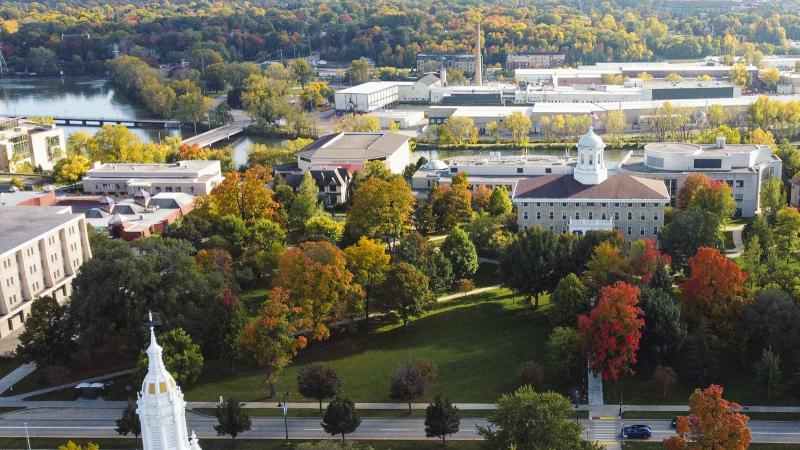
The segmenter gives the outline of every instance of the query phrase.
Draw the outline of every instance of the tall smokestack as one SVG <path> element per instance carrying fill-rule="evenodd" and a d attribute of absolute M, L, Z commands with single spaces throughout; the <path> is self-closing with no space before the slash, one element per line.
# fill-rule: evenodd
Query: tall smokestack
<path fill-rule="evenodd" d="M 479 19 L 476 23 L 476 34 L 475 57 L 475 68 L 474 85 L 482 85 L 482 66 L 481 43 L 481 30 L 480 23 Z"/>

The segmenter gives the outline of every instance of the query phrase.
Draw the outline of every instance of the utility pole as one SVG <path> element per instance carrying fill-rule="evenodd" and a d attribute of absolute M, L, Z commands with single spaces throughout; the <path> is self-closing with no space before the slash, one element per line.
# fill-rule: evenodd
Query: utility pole
<path fill-rule="evenodd" d="M 285 426 L 285 439 L 288 443 L 289 439 L 288 430 L 288 407 L 287 398 L 289 394 L 289 391 L 285 391 L 283 394 L 282 401 L 278 405 L 278 407 L 281 407 L 283 411 L 284 422 Z"/>

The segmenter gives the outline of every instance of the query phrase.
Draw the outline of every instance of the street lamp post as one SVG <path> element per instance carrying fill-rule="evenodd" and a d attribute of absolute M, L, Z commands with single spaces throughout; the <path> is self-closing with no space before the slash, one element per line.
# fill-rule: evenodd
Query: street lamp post
<path fill-rule="evenodd" d="M 27 424 L 27 422 L 24 423 L 25 431 L 27 446 L 28 450 L 31 450 L 31 446 L 28 429 Z"/>
<path fill-rule="evenodd" d="M 579 416 L 578 412 L 579 402 L 579 391 L 576 387 L 574 390 L 574 396 L 575 416 L 575 421 L 577 425 L 579 422 Z"/>
<path fill-rule="evenodd" d="M 287 398 L 289 394 L 289 391 L 284 391 L 282 401 L 277 406 L 282 408 L 283 412 L 284 421 L 285 427 L 285 439 L 288 443 L 289 439 L 288 430 L 288 407 Z"/>
<path fill-rule="evenodd" d="M 621 419 L 623 415 L 622 400 L 622 391 L 620 391 L 619 408 L 619 416 Z"/>

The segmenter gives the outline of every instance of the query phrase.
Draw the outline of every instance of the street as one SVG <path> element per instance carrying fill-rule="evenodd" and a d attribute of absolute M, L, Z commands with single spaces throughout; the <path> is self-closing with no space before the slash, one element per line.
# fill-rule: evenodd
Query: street
<path fill-rule="evenodd" d="M 0 415 L 0 436 L 15 437 L 25 436 L 25 423 L 31 436 L 40 437 L 88 438 L 117 437 L 115 420 L 121 415 L 118 408 L 35 408 Z M 424 418 L 364 418 L 358 430 L 347 437 L 355 439 L 409 440 L 424 439 Z M 753 433 L 753 442 L 790 443 L 800 443 L 800 425 L 796 422 L 766 421 L 752 421 L 750 425 Z M 285 435 L 284 420 L 279 417 L 252 417 L 252 430 L 242 434 L 243 438 L 283 439 Z M 319 418 L 290 418 L 288 422 L 289 437 L 293 439 L 322 439 L 332 437 L 322 430 Z M 187 423 L 189 430 L 194 430 L 200 438 L 218 437 L 212 426 L 217 423 L 215 418 L 187 411 Z M 669 420 L 617 420 L 613 422 L 616 435 L 624 424 L 645 423 L 650 425 L 653 432 L 653 440 L 661 440 L 673 435 Z M 459 441 L 480 439 L 475 429 L 476 425 L 487 426 L 485 419 L 461 419 L 461 431 L 451 438 Z M 610 420 L 603 422 L 584 419 L 580 422 L 587 430 L 587 439 L 601 440 L 601 435 L 595 429 L 595 424 L 610 425 Z"/>

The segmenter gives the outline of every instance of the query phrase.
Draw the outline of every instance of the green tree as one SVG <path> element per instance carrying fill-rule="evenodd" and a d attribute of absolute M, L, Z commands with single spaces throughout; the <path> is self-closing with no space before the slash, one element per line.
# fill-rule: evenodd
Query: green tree
<path fill-rule="evenodd" d="M 515 112 L 506 118 L 504 126 L 510 133 L 512 137 L 512 141 L 515 145 L 523 147 L 527 146 L 528 142 L 528 137 L 532 123 L 530 117 L 520 112 Z"/>
<path fill-rule="evenodd" d="M 396 311 L 402 318 L 404 327 L 407 326 L 410 317 L 418 317 L 432 301 L 432 297 L 429 287 L 429 280 L 427 276 L 410 264 L 401 262 L 397 264 L 388 271 L 384 280 L 376 289 L 375 296 L 379 309 L 387 312 Z"/>
<path fill-rule="evenodd" d="M 116 420 L 117 427 L 116 430 L 119 435 L 126 435 L 130 434 L 137 438 L 141 435 L 141 424 L 139 416 L 137 412 L 137 406 L 135 401 L 130 400 L 122 413 L 121 417 Z"/>
<path fill-rule="evenodd" d="M 332 398 L 338 394 L 342 384 L 338 375 L 334 369 L 321 363 L 312 363 L 302 368 L 297 376 L 298 390 L 303 397 L 317 399 L 319 403 L 320 414 L 322 412 L 322 400 L 328 398 Z"/>
<path fill-rule="evenodd" d="M 557 286 L 551 295 L 551 308 L 549 311 L 550 319 L 555 326 L 569 327 L 573 327 L 577 326 L 578 317 L 589 313 L 592 303 L 590 293 L 588 289 L 576 274 L 571 273 L 559 281 Z"/>
<path fill-rule="evenodd" d="M 163 334 L 159 338 L 159 344 L 163 349 L 163 356 L 164 364 L 179 386 L 189 386 L 197 380 L 203 368 L 204 359 L 199 347 L 182 328 L 176 328 Z M 148 360 L 146 352 L 142 351 L 139 358 L 137 379 L 143 379 L 147 372 Z"/>
<path fill-rule="evenodd" d="M 586 442 L 582 438 L 582 427 L 568 418 L 574 409 L 569 400 L 559 394 L 552 392 L 537 393 L 529 386 L 524 386 L 509 394 L 504 394 L 498 399 L 496 412 L 489 418 L 490 427 L 478 427 L 478 432 L 491 448 L 515 448 L 519 450 L 558 449 L 568 450 L 589 449 L 599 449 L 600 445 Z"/>
<path fill-rule="evenodd" d="M 453 405 L 448 399 L 439 394 L 434 397 L 434 401 L 426 408 L 425 429 L 426 437 L 438 437 L 442 439 L 442 445 L 446 446 L 446 437 L 454 434 L 459 431 L 460 423 L 460 414 L 458 408 Z"/>
<path fill-rule="evenodd" d="M 234 398 L 229 398 L 215 408 L 215 415 L 219 424 L 213 426 L 219 436 L 230 435 L 235 448 L 235 438 L 240 434 L 251 429 L 252 422 L 249 416 L 244 410 L 241 403 Z"/>
<path fill-rule="evenodd" d="M 34 361 L 43 367 L 66 363 L 74 346 L 72 331 L 67 318 L 68 307 L 60 305 L 53 297 L 45 296 L 36 299 L 32 302 L 30 311 L 26 319 L 25 327 L 19 338 L 19 344 L 16 351 L 17 355 L 28 361 Z"/>
<path fill-rule="evenodd" d="M 359 427 L 361 420 L 353 402 L 349 397 L 341 397 L 338 394 L 328 406 L 324 415 L 321 425 L 328 434 L 334 435 L 341 435 L 343 443 L 345 439 L 345 435 L 353 432 Z"/>
<path fill-rule="evenodd" d="M 304 174 L 303 179 L 292 201 L 291 207 L 288 212 L 289 224 L 289 228 L 300 233 L 305 232 L 305 225 L 307 221 L 321 212 L 321 206 L 319 198 L 319 189 L 310 171 Z"/>
<path fill-rule="evenodd" d="M 475 247 L 466 232 L 460 228 L 456 227 L 447 237 L 443 243 L 441 249 L 450 262 L 456 279 L 464 279 L 469 278 L 474 275 L 478 268 L 478 257 Z"/>
<path fill-rule="evenodd" d="M 645 325 L 643 329 L 638 352 L 638 364 L 641 371 L 648 372 L 654 369 L 657 365 L 666 363 L 681 350 L 686 339 L 687 333 L 686 326 L 681 319 L 680 308 L 678 304 L 670 293 L 663 290 L 646 287 L 642 289 L 639 300 L 640 306 L 644 312 Z"/>
<path fill-rule="evenodd" d="M 490 121 L 485 125 L 485 129 L 487 133 L 491 136 L 495 143 L 500 143 L 500 136 L 501 126 L 495 121 Z"/>
<path fill-rule="evenodd" d="M 732 189 L 724 181 L 712 181 L 702 186 L 697 190 L 689 203 L 689 208 L 698 208 L 702 210 L 714 213 L 719 219 L 721 223 L 724 223 L 732 217 L 736 209 L 733 197 Z"/>
<path fill-rule="evenodd" d="M 581 347 L 580 338 L 576 329 L 572 327 L 567 327 L 557 326 L 550 334 L 546 346 L 549 365 L 554 371 L 564 375 L 569 380 L 575 374 L 585 370 L 586 356 Z"/>
<path fill-rule="evenodd" d="M 501 186 L 494 188 L 491 194 L 489 202 L 489 211 L 492 216 L 497 217 L 502 217 L 511 213 L 513 206 L 508 192 L 504 187 Z"/>
<path fill-rule="evenodd" d="M 314 67 L 313 69 L 306 59 L 299 58 L 291 62 L 290 68 L 293 75 L 301 85 L 304 90 L 308 82 L 314 77 L 315 73 Z"/>
<path fill-rule="evenodd" d="M 68 184 L 74 183 L 80 180 L 92 166 L 91 160 L 82 155 L 76 155 L 74 156 L 60 159 L 54 164 L 53 173 L 57 182 Z"/>
<path fill-rule="evenodd" d="M 202 121 L 212 104 L 213 100 L 205 96 L 199 89 L 185 93 L 176 98 L 173 113 L 174 118 L 185 123 L 193 123 L 195 135 L 197 132 L 197 123 Z"/>
<path fill-rule="evenodd" d="M 722 242 L 719 231 L 720 223 L 720 218 L 714 213 L 695 208 L 691 208 L 684 211 L 677 211 L 670 220 L 662 229 L 659 235 L 659 241 L 663 250 L 672 257 L 673 264 L 676 268 L 684 269 L 689 258 L 695 255 L 699 247 L 722 248 Z"/>
<path fill-rule="evenodd" d="M 334 243 L 338 243 L 342 238 L 344 231 L 344 223 L 334 219 L 328 215 L 315 215 L 308 220 L 305 225 L 305 239 L 318 241 L 325 240 Z"/>
<path fill-rule="evenodd" d="M 768 180 L 762 183 L 760 197 L 760 201 L 764 216 L 766 217 L 769 224 L 774 225 L 777 218 L 777 214 L 782 208 L 786 206 L 786 198 L 781 181 L 774 177 L 770 177 Z"/>

